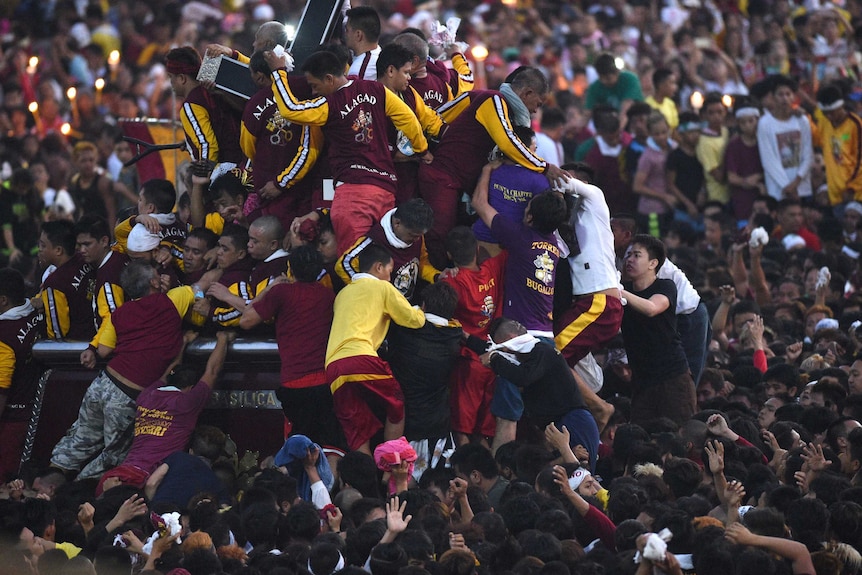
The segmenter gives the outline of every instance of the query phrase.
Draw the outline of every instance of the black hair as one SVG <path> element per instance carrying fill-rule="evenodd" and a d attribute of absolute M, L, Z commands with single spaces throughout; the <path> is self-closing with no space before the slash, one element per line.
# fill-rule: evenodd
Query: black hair
<path fill-rule="evenodd" d="M 7 267 L 0 269 L 0 296 L 4 296 L 8 298 L 11 305 L 16 306 L 21 305 L 27 300 L 27 292 L 25 282 L 23 276 L 20 271 Z"/>
<path fill-rule="evenodd" d="M 614 73 L 618 73 L 620 71 L 616 64 L 616 58 L 612 53 L 601 53 L 595 60 L 594 67 L 599 76 L 603 76 Z"/>
<path fill-rule="evenodd" d="M 377 75 L 378 79 L 383 77 L 386 73 L 389 66 L 393 66 L 397 69 L 399 69 L 407 64 L 412 62 L 413 56 L 412 52 L 406 48 L 396 43 L 390 43 L 381 49 L 380 53 L 377 60 Z"/>
<path fill-rule="evenodd" d="M 250 55 L 249 66 L 251 70 L 265 75 L 270 76 L 272 72 L 271 69 L 264 56 L 264 51 L 259 50 Z"/>
<path fill-rule="evenodd" d="M 196 227 L 191 230 L 185 239 L 194 238 L 202 240 L 210 250 L 216 247 L 219 237 L 216 233 L 209 229 L 204 227 Z"/>
<path fill-rule="evenodd" d="M 658 265 L 656 269 L 656 273 L 662 266 L 666 259 L 666 250 L 662 241 L 648 234 L 637 234 L 632 239 L 631 244 L 633 245 L 637 244 L 645 248 L 647 252 L 649 259 L 654 259 L 658 260 Z"/>
<path fill-rule="evenodd" d="M 254 547 L 274 545 L 277 539 L 278 524 L 280 517 L 279 511 L 276 507 L 267 503 L 255 503 L 243 509 L 241 522 L 243 532 L 249 543 Z"/>
<path fill-rule="evenodd" d="M 695 493 L 702 479 L 702 473 L 700 467 L 695 463 L 688 459 L 680 457 L 671 457 L 664 462 L 664 471 L 662 478 L 669 487 L 675 498 L 689 496 Z"/>
<path fill-rule="evenodd" d="M 247 228 L 244 227 L 238 224 L 227 224 L 224 228 L 221 234 L 221 238 L 226 238 L 230 240 L 234 248 L 240 251 L 245 251 L 247 248 L 249 240 Z"/>
<path fill-rule="evenodd" d="M 614 107 L 606 105 L 599 105 L 594 108 L 592 112 L 593 122 L 597 132 L 606 133 L 610 133 L 619 130 L 620 126 L 620 122 L 619 111 Z"/>
<path fill-rule="evenodd" d="M 166 54 L 165 59 L 166 62 L 175 61 L 182 64 L 199 68 L 201 64 L 201 58 L 199 53 L 191 46 L 181 46 L 183 47 L 173 48 Z M 196 75 L 186 74 L 194 79 Z"/>
<path fill-rule="evenodd" d="M 392 216 L 392 220 L 397 219 L 408 229 L 414 232 L 424 232 L 428 230 L 433 226 L 434 220 L 433 208 L 421 198 L 413 198 L 397 207 Z"/>
<path fill-rule="evenodd" d="M 719 104 L 724 108 L 723 97 L 721 93 L 712 91 L 714 92 L 709 92 L 705 95 L 703 104 L 701 108 L 701 113 L 705 113 L 709 106 Z"/>
<path fill-rule="evenodd" d="M 532 141 L 536 136 L 534 131 L 530 127 L 526 126 L 514 126 L 513 131 L 520 141 L 529 146 Z"/>
<path fill-rule="evenodd" d="M 76 237 L 82 234 L 89 235 L 97 240 L 107 236 L 109 242 L 112 237 L 111 230 L 105 218 L 92 214 L 85 214 L 79 219 L 75 225 L 75 231 Z"/>
<path fill-rule="evenodd" d="M 529 204 L 529 212 L 532 218 L 531 227 L 541 233 L 549 234 L 553 232 L 566 221 L 566 205 L 562 194 L 553 191 L 549 191 L 533 197 Z"/>
<path fill-rule="evenodd" d="M 554 107 L 550 107 L 548 108 L 543 108 L 540 126 L 543 130 L 556 128 L 566 123 L 566 115 L 560 108 Z"/>
<path fill-rule="evenodd" d="M 478 241 L 475 236 L 471 228 L 466 226 L 456 226 L 447 233 L 445 240 L 445 248 L 456 266 L 464 266 L 472 264 L 477 258 Z"/>
<path fill-rule="evenodd" d="M 292 250 L 288 256 L 288 263 L 292 274 L 299 282 L 310 283 L 317 281 L 323 267 L 323 263 L 321 254 L 314 246 L 308 245 L 302 245 Z"/>
<path fill-rule="evenodd" d="M 336 57 L 342 71 L 351 63 L 351 56 L 350 51 L 344 44 L 331 42 L 319 47 L 315 52 L 326 52 Z"/>
<path fill-rule="evenodd" d="M 376 42 L 380 36 L 381 32 L 381 23 L 380 16 L 374 8 L 363 6 L 348 9 L 345 14 L 349 25 L 356 30 L 361 30 L 364 34 L 368 42 Z"/>
<path fill-rule="evenodd" d="M 316 508 L 310 502 L 302 501 L 293 505 L 284 518 L 284 525 L 286 533 L 291 539 L 298 539 L 310 542 L 320 533 L 320 516 Z"/>
<path fill-rule="evenodd" d="M 173 183 L 170 180 L 153 178 L 142 184 L 141 192 L 146 202 L 154 204 L 157 213 L 164 214 L 171 213 L 176 203 L 176 190 Z"/>
<path fill-rule="evenodd" d="M 695 113 L 690 111 L 686 111 L 679 114 L 679 123 L 680 125 L 691 122 L 699 122 L 700 120 L 699 116 Z"/>
<path fill-rule="evenodd" d="M 190 448 L 195 454 L 212 462 L 220 455 L 225 446 L 226 436 L 219 428 L 209 425 L 198 425 L 194 431 L 190 443 Z"/>
<path fill-rule="evenodd" d="M 179 365 L 171 371 L 167 378 L 167 383 L 172 386 L 182 389 L 188 388 L 193 386 L 199 381 L 202 374 L 200 368 L 190 365 Z"/>
<path fill-rule="evenodd" d="M 656 87 L 669 78 L 675 75 L 674 71 L 669 68 L 662 67 L 655 70 L 652 75 L 652 82 L 654 87 Z"/>
<path fill-rule="evenodd" d="M 367 273 L 378 263 L 385 265 L 392 261 L 392 254 L 384 247 L 376 243 L 372 243 L 362 249 L 359 255 L 359 268 L 360 272 Z"/>
<path fill-rule="evenodd" d="M 222 194 L 226 194 L 233 199 L 240 195 L 245 200 L 249 194 L 249 190 L 235 173 L 228 172 L 218 177 L 210 184 L 207 194 L 208 201 L 216 201 Z"/>
<path fill-rule="evenodd" d="M 453 468 L 464 474 L 468 475 L 474 470 L 478 471 L 485 479 L 492 479 L 498 476 L 498 468 L 493 456 L 487 448 L 477 444 L 466 444 L 458 447 L 452 455 L 449 461 Z"/>
<path fill-rule="evenodd" d="M 64 251 L 66 255 L 70 256 L 75 253 L 76 239 L 75 226 L 71 221 L 63 220 L 45 221 L 41 227 L 41 232 L 54 247 L 61 247 Z"/>
<path fill-rule="evenodd" d="M 420 297 L 424 311 L 446 319 L 450 319 L 454 316 L 458 301 L 458 295 L 455 289 L 447 283 L 443 282 L 436 282 L 425 287 L 422 291 Z"/>
<path fill-rule="evenodd" d="M 378 484 L 378 471 L 374 460 L 370 455 L 357 451 L 350 451 L 337 462 L 337 470 L 340 480 L 360 492 L 364 498 L 376 498 L 380 496 Z M 362 499 L 354 503 L 354 508 Z"/>
<path fill-rule="evenodd" d="M 769 88 L 769 92 L 773 94 L 781 87 L 787 87 L 794 92 L 796 92 L 798 88 L 797 82 L 792 78 L 788 76 L 781 75 L 777 75 L 772 78 L 771 84 Z"/>

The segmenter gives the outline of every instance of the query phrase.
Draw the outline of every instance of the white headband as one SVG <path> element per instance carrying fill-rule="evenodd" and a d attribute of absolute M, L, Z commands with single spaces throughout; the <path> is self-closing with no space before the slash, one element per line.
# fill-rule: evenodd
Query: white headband
<path fill-rule="evenodd" d="M 834 111 L 844 107 L 844 99 L 839 99 L 829 104 L 825 104 L 821 102 L 818 102 L 818 106 L 822 112 L 827 112 Z"/>
<path fill-rule="evenodd" d="M 345 559 L 339 551 L 339 559 L 336 565 L 329 574 L 319 574 L 322 575 L 330 575 L 341 570 L 345 568 Z M 318 575 L 313 571 L 310 562 L 310 558 L 307 563 L 307 568 L 308 572 L 312 575 Z"/>
<path fill-rule="evenodd" d="M 735 117 L 738 118 L 749 116 L 753 116 L 758 117 L 760 116 L 760 110 L 755 107 L 745 107 L 738 109 L 735 113 Z"/>
<path fill-rule="evenodd" d="M 591 476 L 591 474 L 587 469 L 581 468 L 577 468 L 572 474 L 569 478 L 568 482 L 570 486 L 573 491 L 577 491 L 578 488 L 583 482 L 587 477 Z"/>

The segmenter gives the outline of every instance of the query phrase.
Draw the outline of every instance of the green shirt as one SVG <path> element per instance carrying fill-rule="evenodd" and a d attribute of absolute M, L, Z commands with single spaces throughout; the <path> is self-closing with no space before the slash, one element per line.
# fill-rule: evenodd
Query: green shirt
<path fill-rule="evenodd" d="M 600 105 L 606 105 L 611 106 L 618 110 L 621 108 L 622 102 L 626 100 L 643 101 L 644 99 L 639 80 L 637 76 L 631 72 L 624 70 L 620 72 L 617 82 L 612 87 L 604 86 L 598 79 L 589 85 L 586 94 L 585 109 L 591 110 Z"/>

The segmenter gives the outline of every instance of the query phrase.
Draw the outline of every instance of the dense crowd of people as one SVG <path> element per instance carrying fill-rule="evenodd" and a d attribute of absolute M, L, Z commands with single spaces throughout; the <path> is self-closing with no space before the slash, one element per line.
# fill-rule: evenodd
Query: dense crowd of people
<path fill-rule="evenodd" d="M 461 1 L 336 3 L 332 39 L 299 61 L 287 49 L 305 3 L 291 0 L 235 3 L 118 0 L 113 2 L 23 2 L 1 9 L 0 220 L 0 571 L 17 575 L 128 574 L 450 575 L 733 574 L 856 575 L 862 564 L 862 137 L 859 36 L 862 2 L 827 4 L 781 0 L 650 2 Z M 222 428 L 198 424 L 239 335 L 277 342 L 284 427 L 253 431 L 285 439 L 278 453 L 240 453 Z M 41 339 L 81 342 L 80 368 L 93 371 L 75 422 L 45 461 L 21 461 L 42 370 L 31 349 Z M 124 135 L 143 116 L 172 127 L 185 148 L 145 164 Z M 184 349 L 198 337 L 216 341 L 204 367 L 183 359 Z M 252 83 L 211 76 L 227 58 L 246 68 Z"/>

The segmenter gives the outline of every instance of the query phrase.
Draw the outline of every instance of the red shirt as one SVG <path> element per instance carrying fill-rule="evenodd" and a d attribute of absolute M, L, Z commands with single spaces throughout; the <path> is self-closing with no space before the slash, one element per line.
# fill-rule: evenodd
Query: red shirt
<path fill-rule="evenodd" d="M 160 379 L 169 365 L 176 357 L 182 346 L 182 321 L 175 305 L 167 295 L 160 293 L 146 296 L 137 300 L 127 301 L 112 314 L 112 322 L 116 332 L 117 339 L 113 357 L 109 362 L 108 366 L 125 378 L 142 388 L 149 387 Z"/>
<path fill-rule="evenodd" d="M 297 385 L 291 385 L 295 380 L 317 372 L 323 372 L 326 349 L 332 322 L 335 295 L 332 290 L 316 282 L 298 282 L 274 285 L 263 298 L 253 301 L 252 306 L 264 321 L 275 320 L 275 328 L 281 362 L 281 380 L 284 387 L 307 387 L 308 383 Z"/>
<path fill-rule="evenodd" d="M 134 439 L 129 453 L 123 463 L 132 465 L 151 473 L 163 459 L 177 451 L 185 451 L 190 437 L 196 425 L 199 413 L 203 410 L 210 395 L 210 387 L 200 381 L 187 391 L 180 391 L 172 387 L 161 387 L 165 384 L 161 381 L 140 393 L 136 400 L 137 404 L 134 429 Z"/>
<path fill-rule="evenodd" d="M 483 339 L 487 338 L 487 327 L 491 320 L 501 315 L 503 298 L 503 271 L 505 267 L 507 256 L 504 252 L 480 264 L 478 272 L 461 268 L 455 277 L 447 277 L 443 280 L 451 285 L 458 294 L 458 303 L 454 316 L 461 324 L 466 333 Z"/>

